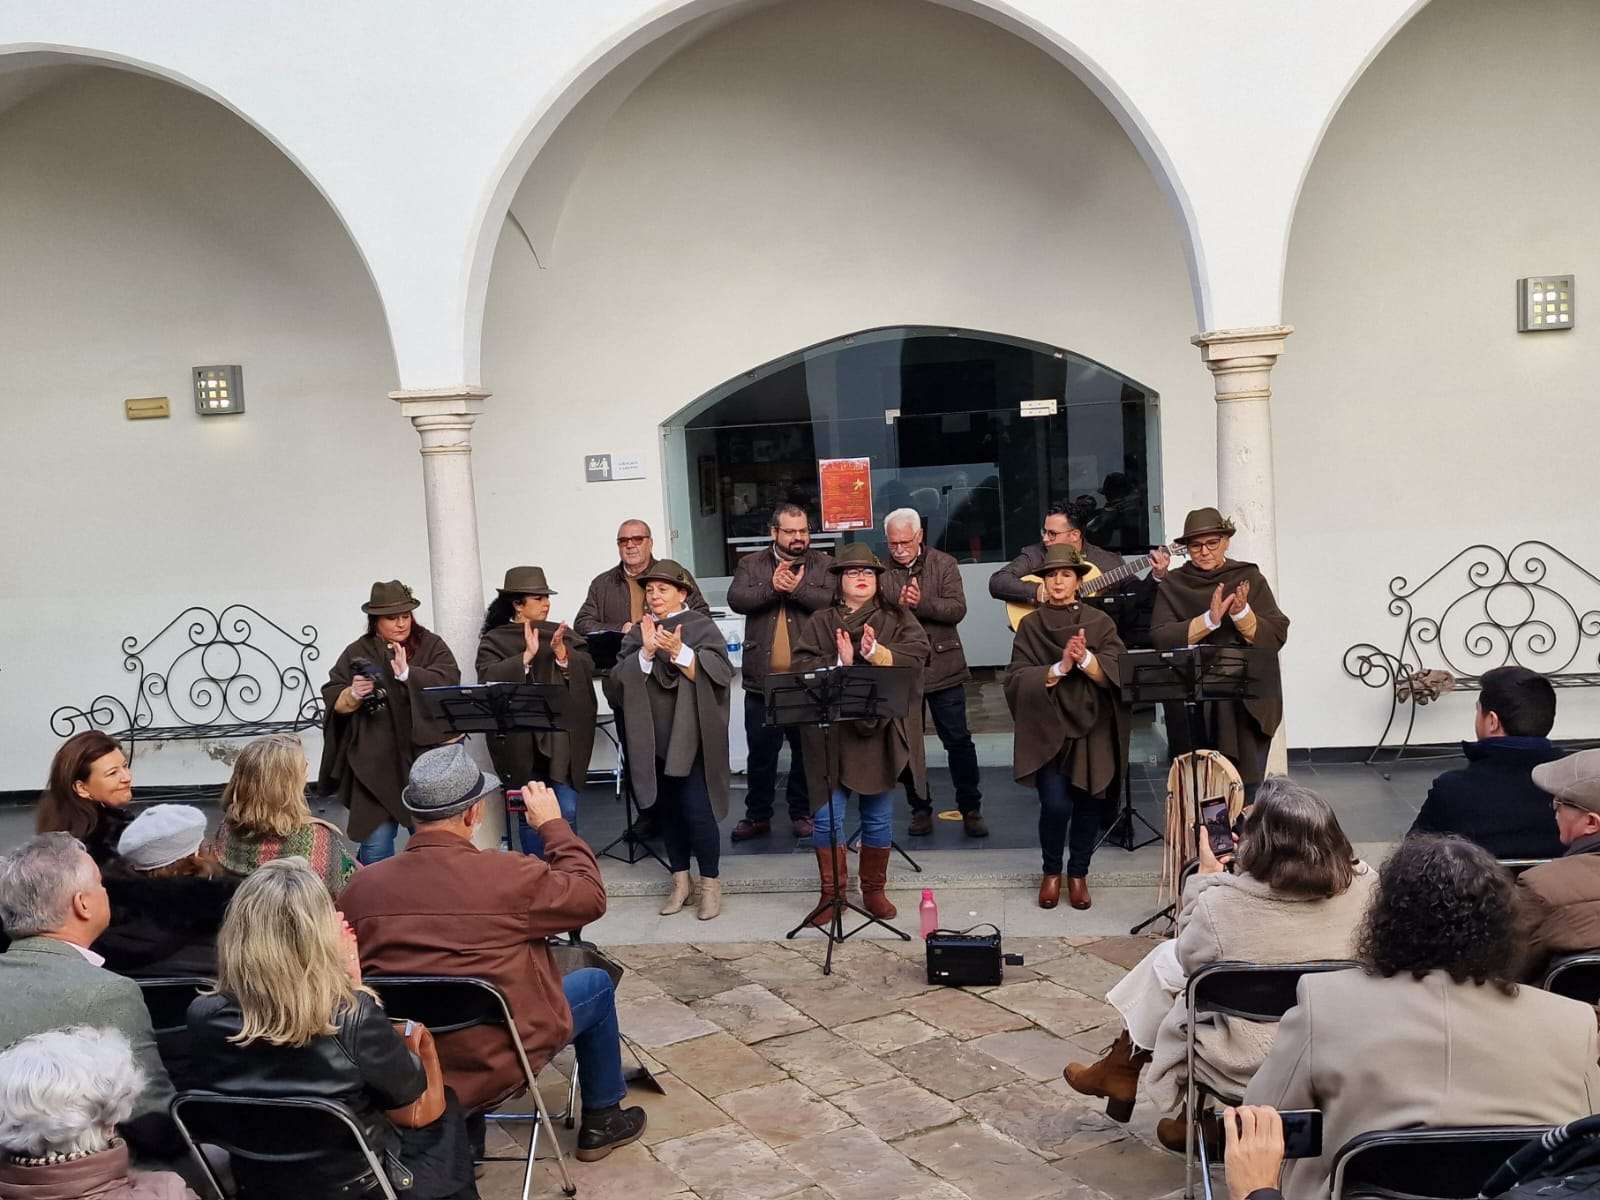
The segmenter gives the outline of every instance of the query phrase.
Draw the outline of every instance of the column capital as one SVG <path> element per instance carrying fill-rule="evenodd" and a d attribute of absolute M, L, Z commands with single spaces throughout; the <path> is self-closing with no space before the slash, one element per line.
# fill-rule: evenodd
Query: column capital
<path fill-rule="evenodd" d="M 1206 331 L 1193 336 L 1190 342 L 1200 349 L 1203 362 L 1207 365 L 1242 358 L 1276 359 L 1283 352 L 1286 339 L 1295 331 L 1291 325 L 1276 325 Z"/>
<path fill-rule="evenodd" d="M 400 404 L 403 415 L 414 420 L 426 417 L 458 417 L 473 418 L 482 413 L 486 400 L 492 393 L 479 387 L 460 385 L 446 388 L 396 390 L 388 394 L 390 399 Z"/>

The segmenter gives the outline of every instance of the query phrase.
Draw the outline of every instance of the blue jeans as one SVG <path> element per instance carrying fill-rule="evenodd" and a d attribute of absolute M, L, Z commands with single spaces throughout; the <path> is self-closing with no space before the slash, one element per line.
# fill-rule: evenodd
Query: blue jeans
<path fill-rule="evenodd" d="M 1070 784 L 1054 762 L 1040 768 L 1034 779 L 1041 805 L 1038 827 L 1044 874 L 1063 874 L 1063 852 L 1066 852 L 1065 874 L 1075 878 L 1086 877 L 1099 834 L 1100 812 L 1105 802 Z"/>
<path fill-rule="evenodd" d="M 395 820 L 386 820 L 379 825 L 359 844 L 357 858 L 358 862 L 363 865 L 369 865 L 393 857 L 395 853 L 396 842 L 399 826 Z"/>
<path fill-rule="evenodd" d="M 613 985 L 606 971 L 591 967 L 577 970 L 563 978 L 563 989 L 573 1017 L 573 1034 L 570 1044 L 574 1045 L 583 1110 L 587 1112 L 620 1104 L 627 1092 L 622 1072 L 620 1038 Z"/>
<path fill-rule="evenodd" d="M 892 792 L 885 791 L 877 794 L 860 794 L 858 799 L 861 822 L 861 845 L 872 848 L 889 848 L 892 840 Z M 844 845 L 847 835 L 842 828 L 846 803 L 852 793 L 847 789 L 836 786 L 828 804 L 813 814 L 813 847 L 825 850 L 830 846 L 830 829 L 840 846 Z"/>
<path fill-rule="evenodd" d="M 532 781 L 545 782 L 556 795 L 562 816 L 575 830 L 577 825 L 578 792 L 568 784 L 555 782 L 535 776 Z M 524 854 L 543 858 L 544 844 L 536 828 L 529 823 L 525 814 L 515 814 L 515 823 L 521 848 Z"/>

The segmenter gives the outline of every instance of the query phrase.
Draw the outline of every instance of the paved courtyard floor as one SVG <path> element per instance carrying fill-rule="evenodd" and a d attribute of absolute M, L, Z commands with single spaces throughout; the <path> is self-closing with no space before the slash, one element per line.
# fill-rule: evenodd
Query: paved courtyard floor
<path fill-rule="evenodd" d="M 594 1164 L 570 1163 L 582 1200 L 1033 1200 L 1040 1198 L 1151 1200 L 1182 1190 L 1182 1160 L 1154 1143 L 1155 1109 L 1142 1099 L 1130 1125 L 1111 1122 L 1100 1105 L 1069 1091 L 1060 1074 L 1067 1060 L 1094 1058 L 1119 1028 L 1104 993 L 1156 942 L 1127 936 L 1007 937 L 1005 950 L 1026 956 L 998 988 L 963 990 L 927 985 L 920 942 L 852 939 L 836 953 L 833 976 L 821 976 L 822 938 L 792 941 L 610 946 L 629 970 L 619 991 L 620 1025 L 643 1049 L 667 1094 L 632 1089 L 628 1102 L 644 1105 L 651 1119 L 644 1140 Z M 479 1183 L 485 1200 L 518 1196 L 521 1168 L 496 1163 Z M 553 1163 L 540 1162 L 534 1195 L 560 1195 Z M 564 1105 L 565 1083 L 551 1070 L 542 1081 L 549 1104 Z M 504 1153 L 526 1126 L 509 1125 L 490 1148 Z"/>

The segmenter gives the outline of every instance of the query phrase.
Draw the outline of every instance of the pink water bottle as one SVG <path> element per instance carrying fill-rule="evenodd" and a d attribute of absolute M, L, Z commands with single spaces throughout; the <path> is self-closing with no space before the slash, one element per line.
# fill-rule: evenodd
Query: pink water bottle
<path fill-rule="evenodd" d="M 931 933 L 939 927 L 938 907 L 934 897 L 932 889 L 924 888 L 922 892 L 919 910 L 922 937 L 926 939 Z"/>

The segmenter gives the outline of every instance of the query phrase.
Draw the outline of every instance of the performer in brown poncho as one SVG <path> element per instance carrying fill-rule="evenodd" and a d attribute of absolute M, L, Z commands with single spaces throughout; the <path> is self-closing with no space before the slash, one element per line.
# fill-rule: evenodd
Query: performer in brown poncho
<path fill-rule="evenodd" d="M 922 710 L 921 670 L 931 653 L 927 635 L 911 611 L 890 603 L 879 591 L 879 577 L 886 567 L 864 543 L 843 546 L 828 567 L 839 583 L 834 605 L 809 616 L 794 647 L 792 670 L 800 672 L 839 665 L 899 666 L 918 669 L 905 718 L 847 721 L 832 726 L 825 739 L 822 729 L 806 728 L 802 736 L 808 789 L 814 821 L 812 839 L 819 865 L 822 898 L 808 921 L 819 926 L 828 923 L 834 892 L 844 893 L 848 880 L 848 861 L 842 824 L 846 803 L 851 793 L 859 797 L 861 825 L 860 868 L 863 907 L 875 918 L 892 919 L 898 912 L 884 893 L 892 841 L 892 791 L 908 768 L 918 795 L 927 795 Z"/>
<path fill-rule="evenodd" d="M 1056 907 L 1061 893 L 1064 850 L 1071 844 L 1066 866 L 1069 901 L 1076 910 L 1092 906 L 1086 878 L 1098 835 L 1103 801 L 1125 767 L 1122 748 L 1126 713 L 1118 695 L 1120 663 L 1124 648 L 1111 617 L 1077 601 L 1077 590 L 1090 565 L 1071 546 L 1050 546 L 1039 569 L 1046 591 L 1045 604 L 1019 622 L 1004 684 L 1006 698 L 1014 720 L 1014 778 L 1035 785 L 1040 799 L 1039 835 L 1044 869 L 1037 902 L 1045 909 Z"/>
<path fill-rule="evenodd" d="M 326 710 L 319 780 L 323 794 L 334 795 L 349 808 L 348 836 L 359 844 L 358 859 L 365 864 L 393 856 L 399 825 L 413 826 L 400 797 L 413 761 L 423 752 L 450 739 L 450 730 L 426 709 L 420 691 L 426 687 L 459 685 L 461 671 L 445 641 L 416 623 L 411 613 L 421 605 L 407 586 L 396 580 L 373 583 L 369 601 L 361 606 L 369 621 L 366 635 L 344 648 L 322 690 Z"/>
<path fill-rule="evenodd" d="M 509 568 L 497 596 L 486 611 L 476 663 L 479 682 L 555 684 L 566 688 L 560 730 L 493 735 L 488 738 L 489 752 L 508 794 L 531 781 L 543 782 L 555 793 L 564 819 L 576 830 L 578 795 L 585 783 L 596 727 L 597 705 L 593 685 L 594 666 L 583 639 L 565 624 L 549 621 L 552 591 L 540 566 Z M 523 852 L 542 857 L 544 848 L 537 831 L 520 814 L 515 820 Z"/>
<path fill-rule="evenodd" d="M 695 583 L 687 570 L 672 560 L 659 560 L 641 574 L 647 611 L 625 636 L 610 682 L 620 702 L 630 777 L 641 810 L 656 809 L 673 877 L 672 890 L 660 913 L 668 916 L 681 910 L 691 894 L 690 856 L 698 863 L 701 878 L 698 916 L 705 921 L 721 913 L 719 820 L 727 815 L 729 778 L 728 743 L 729 689 L 733 671 L 723 635 L 711 618 L 692 608 Z"/>
<path fill-rule="evenodd" d="M 1268 583 L 1255 564 L 1227 559 L 1227 553 L 1235 526 L 1212 507 L 1189 512 L 1180 540 L 1189 548 L 1190 561 L 1168 573 L 1158 590 L 1151 628 L 1152 643 L 1158 650 L 1194 645 L 1252 646 L 1262 650 L 1250 685 L 1257 698 L 1245 701 L 1220 701 L 1206 704 L 1207 747 L 1216 749 L 1233 762 L 1245 784 L 1247 803 L 1264 776 L 1268 748 L 1282 718 L 1282 697 L 1277 655 L 1286 641 L 1290 622 L 1278 607 Z M 1188 733 L 1170 705 L 1167 714 L 1169 733 L 1175 749 L 1188 749 Z"/>

